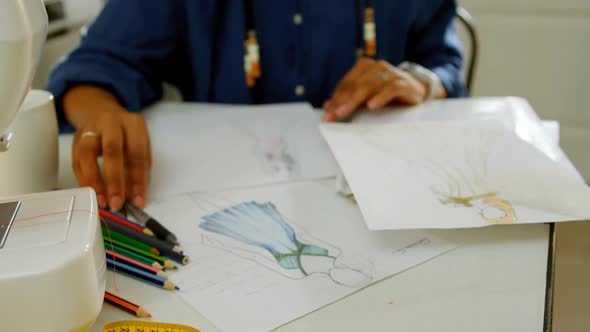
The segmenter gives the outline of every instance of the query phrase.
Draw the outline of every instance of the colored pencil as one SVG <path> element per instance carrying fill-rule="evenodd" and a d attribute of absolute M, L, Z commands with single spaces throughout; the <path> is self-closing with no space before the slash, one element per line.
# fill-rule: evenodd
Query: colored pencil
<path fill-rule="evenodd" d="M 163 267 L 167 269 L 171 269 L 175 268 L 174 263 L 170 260 L 166 258 L 150 253 L 128 245 L 119 241 L 112 239 L 106 238 L 108 237 L 103 236 L 103 240 L 104 240 L 106 244 L 112 243 L 117 245 L 120 247 L 133 251 L 142 255 L 146 257 L 151 258 L 155 260 L 160 263 Z"/>
<path fill-rule="evenodd" d="M 111 228 L 118 232 L 133 238 L 151 245 L 159 249 L 163 249 L 173 251 L 178 253 L 182 253 L 181 247 L 178 245 L 173 245 L 160 239 L 156 237 L 148 236 L 144 234 L 128 228 L 117 223 L 109 220 L 104 220 L 109 226 Z"/>
<path fill-rule="evenodd" d="M 180 258 L 184 258 L 186 256 L 183 256 L 179 246 L 174 246 L 157 238 L 136 232 L 114 222 L 109 220 L 105 221 L 109 228 L 115 231 L 138 241 L 142 242 L 155 248 L 159 251 L 161 256 L 172 256 Z M 164 253 L 170 253 L 165 255 Z M 178 261 L 181 263 L 183 261 Z"/>
<path fill-rule="evenodd" d="M 116 211 L 108 209 L 106 211 L 128 221 L 143 229 L 145 226 L 137 222 L 136 220 L 129 218 L 129 214 L 126 209 L 125 204 L 120 210 Z"/>
<path fill-rule="evenodd" d="M 125 206 L 129 213 L 139 222 L 146 227 L 153 231 L 153 232 L 157 237 L 174 246 L 178 246 L 178 242 L 176 236 L 155 219 L 140 209 L 131 204 L 127 203 Z"/>
<path fill-rule="evenodd" d="M 129 265 L 145 271 L 163 278 L 168 278 L 168 274 L 165 272 L 157 269 L 138 261 L 119 254 L 115 252 L 109 250 L 105 250 L 106 256 L 116 262 L 117 260 Z"/>
<path fill-rule="evenodd" d="M 105 241 L 104 245 L 106 249 L 107 249 L 121 255 L 135 260 L 150 266 L 159 270 L 163 270 L 163 266 L 158 262 L 152 258 L 146 257 L 131 250 L 126 249 L 112 243 Z"/>
<path fill-rule="evenodd" d="M 146 309 L 115 294 L 105 290 L 104 298 L 105 302 L 109 303 L 124 311 L 131 313 L 138 317 L 143 318 L 152 318 L 151 314 L 146 311 Z"/>
<path fill-rule="evenodd" d="M 155 285 L 168 290 L 180 289 L 171 282 L 166 279 L 146 272 L 128 265 L 120 262 L 116 262 L 109 258 L 106 258 L 107 266 L 110 269 L 114 272 L 123 274 L 131 277 L 141 281 Z"/>
<path fill-rule="evenodd" d="M 184 265 L 188 264 L 190 261 L 189 257 L 178 252 L 178 248 L 176 248 L 168 243 L 153 237 L 148 236 L 134 231 L 129 229 L 114 222 L 106 220 L 106 222 L 110 230 L 126 236 L 132 239 L 139 241 L 155 248 L 159 253 L 151 252 L 155 254 L 167 257 L 171 259 Z"/>
<path fill-rule="evenodd" d="M 109 228 L 102 226 L 101 227 L 103 233 L 103 237 L 106 236 L 111 238 L 142 250 L 150 252 L 156 255 L 160 255 L 160 251 L 156 248 L 148 244 L 138 240 L 130 237 L 117 231 L 112 228 L 112 225 L 108 224 Z"/>
<path fill-rule="evenodd" d="M 144 227 L 143 228 L 128 220 L 114 214 L 104 209 L 99 209 L 99 212 L 100 216 L 104 218 L 104 219 L 111 220 L 124 226 L 133 229 L 138 232 L 153 236 L 153 232 L 149 229 Z"/>

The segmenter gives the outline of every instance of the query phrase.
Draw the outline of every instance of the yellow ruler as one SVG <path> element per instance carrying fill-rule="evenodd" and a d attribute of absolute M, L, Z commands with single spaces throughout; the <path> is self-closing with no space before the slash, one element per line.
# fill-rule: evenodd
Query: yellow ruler
<path fill-rule="evenodd" d="M 103 332 L 201 332 L 194 328 L 187 326 L 175 324 L 163 323 L 158 323 L 138 321 L 129 320 L 127 321 L 118 321 L 106 324 L 103 328 Z"/>

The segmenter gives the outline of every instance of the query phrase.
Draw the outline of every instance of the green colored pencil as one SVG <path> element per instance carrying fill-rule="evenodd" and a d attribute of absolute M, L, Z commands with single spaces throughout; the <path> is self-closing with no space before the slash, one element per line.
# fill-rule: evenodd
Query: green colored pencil
<path fill-rule="evenodd" d="M 118 232 L 108 229 L 104 226 L 101 226 L 103 234 L 103 236 L 109 236 L 113 239 L 118 241 L 129 245 L 144 251 L 150 252 L 157 255 L 161 254 L 157 249 L 149 245 Z"/>
<path fill-rule="evenodd" d="M 104 245 L 106 249 L 113 251 L 116 253 L 138 261 L 145 264 L 153 267 L 157 269 L 162 270 L 163 269 L 162 265 L 155 260 L 142 255 L 114 244 L 104 240 Z"/>
<path fill-rule="evenodd" d="M 121 242 L 113 239 L 109 239 L 108 237 L 103 235 L 103 240 L 107 243 L 112 243 L 126 249 L 131 250 L 142 255 L 153 259 L 160 263 L 164 268 L 169 269 L 174 269 L 175 267 L 174 263 L 170 260 L 161 256 L 156 255 L 142 250 Z"/>

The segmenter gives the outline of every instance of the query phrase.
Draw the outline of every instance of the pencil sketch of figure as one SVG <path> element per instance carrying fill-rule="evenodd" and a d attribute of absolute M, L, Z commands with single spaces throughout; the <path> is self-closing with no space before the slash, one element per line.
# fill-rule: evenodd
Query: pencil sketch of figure
<path fill-rule="evenodd" d="M 235 123 L 234 128 L 245 135 L 252 143 L 251 151 L 259 163 L 262 171 L 274 177 L 284 179 L 289 179 L 300 174 L 300 166 L 294 144 L 291 144 L 286 138 L 288 129 L 284 129 L 279 131 L 275 130 L 271 132 L 266 131 L 261 133 L 256 132 L 253 128 L 248 127 L 244 124 Z"/>
<path fill-rule="evenodd" d="M 281 177 L 290 178 L 299 173 L 299 165 L 295 156 L 294 149 L 288 143 L 283 136 L 277 135 L 261 138 L 256 138 L 253 148 L 254 153 L 261 163 L 261 166 L 265 172 L 277 177 Z"/>
<path fill-rule="evenodd" d="M 496 224 L 508 224 L 517 222 L 517 216 L 510 200 L 503 196 L 501 192 L 489 177 L 489 170 L 491 163 L 493 145 L 496 137 L 478 128 L 469 128 L 437 127 L 438 132 L 443 132 L 442 139 L 433 138 L 428 140 L 423 139 L 435 131 L 429 131 L 427 125 L 425 129 L 383 127 L 377 130 L 367 132 L 365 137 L 369 143 L 385 153 L 394 154 L 405 159 L 408 166 L 413 171 L 428 185 L 430 190 L 441 204 L 448 207 L 474 209 L 482 219 L 489 223 Z M 404 143 L 387 136 L 391 130 L 404 130 L 408 142 L 413 142 L 407 147 L 399 147 Z"/>
<path fill-rule="evenodd" d="M 298 238 L 301 233 L 296 233 L 291 225 L 286 222 L 283 217 L 271 202 L 261 203 L 251 201 L 240 203 L 205 216 L 200 224 L 200 228 L 235 240 L 252 247 L 256 247 L 271 255 L 276 264 L 287 274 L 281 273 L 292 279 L 302 279 L 312 275 L 323 275 L 328 277 L 337 284 L 347 287 L 357 288 L 368 284 L 372 279 L 370 268 L 354 268 L 342 262 L 342 251 L 327 244 L 309 243 Z M 249 255 L 247 250 L 242 250 L 241 254 Z"/>

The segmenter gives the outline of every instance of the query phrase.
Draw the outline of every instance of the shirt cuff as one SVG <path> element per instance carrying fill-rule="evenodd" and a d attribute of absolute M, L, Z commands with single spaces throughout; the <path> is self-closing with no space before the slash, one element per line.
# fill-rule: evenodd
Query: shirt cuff
<path fill-rule="evenodd" d="M 46 89 L 54 95 L 55 106 L 59 125 L 60 133 L 69 133 L 75 130 L 68 122 L 63 111 L 63 97 L 69 89 L 78 84 L 93 84 L 106 89 L 113 93 L 122 105 L 130 111 L 137 111 L 141 109 L 141 104 L 139 95 L 132 87 L 136 85 L 132 82 L 128 82 L 120 76 L 116 79 L 104 73 L 105 69 L 99 65 L 85 64 L 75 64 L 69 63 L 63 67 L 57 67 L 51 75 Z"/>
<path fill-rule="evenodd" d="M 447 98 L 454 98 L 463 97 L 467 96 L 467 92 L 464 84 L 458 72 L 454 67 L 450 66 L 441 66 L 430 69 L 438 76 L 441 83 L 445 89 L 447 93 Z"/>

